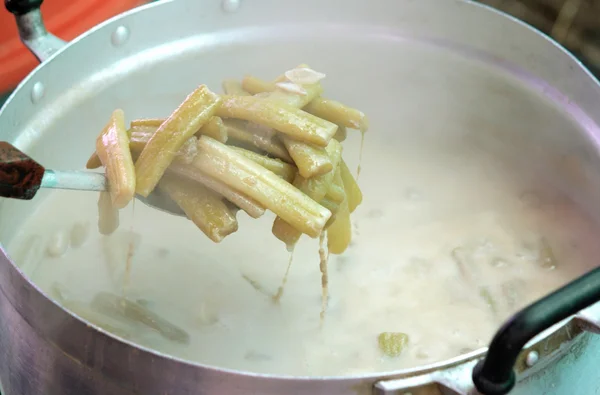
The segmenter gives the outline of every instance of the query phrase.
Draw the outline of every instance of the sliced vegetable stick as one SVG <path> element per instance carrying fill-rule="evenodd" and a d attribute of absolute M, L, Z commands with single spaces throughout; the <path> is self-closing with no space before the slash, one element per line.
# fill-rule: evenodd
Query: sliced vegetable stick
<path fill-rule="evenodd" d="M 357 129 L 365 132 L 368 128 L 368 120 L 365 114 L 360 111 L 347 106 L 339 102 L 332 100 L 319 97 L 309 103 L 304 109 L 306 111 L 318 117 L 348 128 Z"/>
<path fill-rule="evenodd" d="M 197 134 L 206 135 L 224 143 L 227 141 L 227 134 L 223 124 L 221 118 L 213 116 L 201 127 Z M 145 130 L 149 130 L 153 127 L 155 131 L 164 123 L 166 119 L 152 118 L 150 119 L 142 119 L 132 120 L 130 124 L 131 130 L 141 130 L 138 128 L 148 128 Z"/>
<path fill-rule="evenodd" d="M 355 129 L 364 130 L 368 130 L 368 120 L 365 114 L 360 111 L 347 106 L 339 102 L 321 97 L 317 97 L 304 106 L 304 110 L 325 120 L 347 127 Z M 252 76 L 247 76 L 243 82 L 244 87 L 250 94 L 257 94 L 267 92 L 273 92 L 278 89 L 275 83 L 268 82 Z M 275 82 L 282 81 L 281 75 Z"/>
<path fill-rule="evenodd" d="M 206 135 L 222 143 L 226 142 L 228 137 L 227 135 L 227 131 L 225 127 L 221 118 L 216 116 L 212 116 L 209 120 L 200 130 L 198 133 L 200 135 Z"/>
<path fill-rule="evenodd" d="M 337 214 L 340 208 L 340 204 L 332 201 L 326 197 L 319 202 L 322 206 L 326 208 L 332 212 L 332 215 L 328 221 L 325 227 L 326 231 L 337 218 Z"/>
<path fill-rule="evenodd" d="M 149 195 L 175 157 L 177 150 L 207 122 L 215 113 L 221 104 L 221 98 L 209 90 L 205 85 L 201 85 L 186 98 L 183 102 L 159 128 L 152 136 L 137 160 L 135 166 L 137 181 L 136 192 L 145 197 Z"/>
<path fill-rule="evenodd" d="M 301 109 L 302 108 L 315 98 L 319 96 L 323 91 L 322 86 L 318 83 L 314 84 L 306 85 L 299 85 L 305 92 L 305 94 L 300 94 L 294 93 L 287 91 L 282 90 L 279 88 L 265 96 L 266 99 L 278 101 L 282 102 L 290 106 Z"/>
<path fill-rule="evenodd" d="M 281 140 L 298 168 L 301 175 L 306 178 L 312 177 L 326 173 L 333 168 L 330 160 L 325 149 L 314 145 L 292 139 L 288 136 L 282 135 Z M 305 96 L 277 90 L 268 94 L 266 98 L 270 100 L 276 100 L 297 108 L 302 108 L 309 102 L 322 93 L 322 88 L 320 84 L 302 85 L 306 92 Z"/>
<path fill-rule="evenodd" d="M 130 149 L 134 157 L 139 157 L 139 156 L 150 139 L 157 129 L 152 126 L 133 126 L 130 130 Z M 191 137 L 180 147 L 176 154 L 177 158 L 182 160 L 188 164 L 192 162 L 197 154 L 197 137 Z"/>
<path fill-rule="evenodd" d="M 86 166 L 87 169 L 95 169 L 101 167 L 102 167 L 102 163 L 96 152 L 94 152 L 87 161 Z"/>
<path fill-rule="evenodd" d="M 334 138 L 340 142 L 342 142 L 346 140 L 347 136 L 347 131 L 346 127 L 342 125 L 338 125 L 338 129 L 335 135 L 334 134 Z"/>
<path fill-rule="evenodd" d="M 343 181 L 345 191 L 348 197 L 348 207 L 351 214 L 355 210 L 357 206 L 361 204 L 363 198 L 361 190 L 346 164 L 343 160 L 340 163 L 341 177 Z"/>
<path fill-rule="evenodd" d="M 271 171 L 289 183 L 293 182 L 295 176 L 297 172 L 297 168 L 278 159 L 273 159 L 257 153 L 242 148 L 236 147 L 232 147 L 230 148 L 239 153 L 264 167 L 266 169 Z"/>
<path fill-rule="evenodd" d="M 246 96 L 250 95 L 250 93 L 243 89 L 242 85 L 239 81 L 231 79 L 227 79 L 223 81 L 222 86 L 225 93 L 226 94 L 231 95 Z"/>
<path fill-rule="evenodd" d="M 319 202 L 323 207 L 324 207 L 331 211 L 334 215 L 339 211 L 340 205 L 339 203 L 333 201 L 326 197 Z M 332 217 L 333 219 L 333 215 L 332 214 Z"/>
<path fill-rule="evenodd" d="M 287 81 L 286 76 L 280 76 L 273 82 L 267 82 L 255 77 L 247 77 L 253 94 L 266 93 L 270 93 L 260 98 L 266 98 L 286 103 L 287 105 L 298 108 L 302 108 L 323 93 L 323 89 L 320 83 L 296 85 L 304 91 L 303 94 L 287 91 L 279 87 L 277 84 L 283 82 Z"/>
<path fill-rule="evenodd" d="M 296 176 L 293 185 L 306 194 L 310 198 L 318 202 L 322 201 L 330 187 L 334 177 L 334 172 L 331 171 L 325 174 L 308 179 L 305 178 L 300 175 Z M 288 249 L 291 249 L 301 237 L 301 233 L 295 229 L 282 218 L 277 217 L 274 222 L 272 229 L 274 236 L 285 243 Z M 342 147 L 336 140 L 332 140 L 327 148 L 328 153 L 333 164 L 338 165 L 341 160 Z"/>
<path fill-rule="evenodd" d="M 167 173 L 177 175 L 200 183 L 221 195 L 226 199 L 244 211 L 253 218 L 260 218 L 265 212 L 265 208 L 255 200 L 241 193 L 222 182 L 214 178 L 207 175 L 200 170 L 195 163 L 188 165 L 181 163 L 175 162 L 167 169 Z"/>
<path fill-rule="evenodd" d="M 98 205 L 99 214 L 98 225 L 99 232 L 104 235 L 110 235 L 118 228 L 119 224 L 119 211 L 114 207 L 112 203 L 110 194 L 107 192 L 100 192 L 99 196 Z"/>
<path fill-rule="evenodd" d="M 163 318 L 140 304 L 129 300 L 120 296 L 105 292 L 100 292 L 92 299 L 91 306 L 94 310 L 113 317 L 117 316 L 128 321 L 142 324 L 157 331 L 167 339 L 186 344 L 189 343 L 190 337 L 188 333 Z"/>
<path fill-rule="evenodd" d="M 294 184 L 297 187 L 316 201 L 320 201 L 325 195 L 329 189 L 333 181 L 335 173 L 333 170 L 329 172 L 312 178 L 296 177 Z M 341 161 L 342 151 L 342 146 L 337 140 L 331 140 L 326 150 L 334 169 L 338 167 Z"/>
<path fill-rule="evenodd" d="M 160 179 L 158 187 L 163 191 L 181 208 L 189 219 L 210 239 L 215 243 L 219 243 L 227 236 L 238 230 L 238 223 L 235 216 L 221 199 L 221 197 L 201 184 L 168 175 Z"/>
<path fill-rule="evenodd" d="M 337 125 L 314 116 L 298 109 L 273 100 L 266 100 L 252 96 L 223 96 L 223 103 L 217 111 L 217 115 L 226 118 L 231 118 L 242 119 L 255 123 L 270 127 L 297 140 L 325 147 L 329 142 L 337 130 Z"/>
<path fill-rule="evenodd" d="M 132 129 L 138 127 L 153 127 L 156 129 L 161 126 L 164 122 L 166 118 L 150 118 L 146 119 L 140 119 L 132 120 L 130 123 L 130 128 Z"/>
<path fill-rule="evenodd" d="M 205 173 L 222 181 L 233 188 L 255 199 L 300 231 L 312 237 L 318 237 L 331 215 L 329 211 L 286 182 L 254 162 L 215 140 L 203 135 L 199 141 L 200 154 L 195 162 Z"/>
<path fill-rule="evenodd" d="M 333 166 L 325 148 L 294 140 L 288 137 L 282 136 L 282 141 L 285 147 L 288 151 L 294 162 L 298 168 L 299 173 L 305 178 L 309 178 L 324 174 L 332 170 Z"/>
<path fill-rule="evenodd" d="M 121 110 L 115 110 L 112 114 L 109 122 L 104 128 L 96 141 L 96 151 L 100 160 L 105 168 L 105 173 L 109 183 L 110 193 L 113 206 L 118 209 L 124 208 L 134 198 L 136 187 L 136 177 L 134 165 L 129 148 L 129 138 L 125 129 L 124 112 Z"/>
<path fill-rule="evenodd" d="M 346 198 L 346 193 L 344 187 L 343 181 L 341 175 L 341 166 L 338 165 L 338 167 L 335 172 L 333 180 L 327 192 L 326 197 L 339 204 Z"/>
<path fill-rule="evenodd" d="M 327 228 L 327 234 L 328 252 L 331 254 L 341 254 L 346 250 L 350 243 L 351 239 L 351 227 L 350 214 L 348 206 L 348 199 L 345 199 L 340 205 L 338 212 L 336 214 L 336 220 Z"/>
<path fill-rule="evenodd" d="M 265 152 L 288 163 L 294 163 L 286 149 L 280 141 L 265 136 L 252 133 L 249 128 L 246 122 L 238 120 L 224 120 L 224 123 L 229 139 L 235 140 L 248 146 L 256 147 L 260 150 Z M 227 142 L 232 143 L 232 140 Z"/>
<path fill-rule="evenodd" d="M 225 184 L 203 173 L 194 162 L 188 165 L 184 162 L 175 160 L 169 167 L 165 173 L 171 174 L 200 183 L 219 194 L 254 218 L 260 218 L 265 212 L 265 208 L 253 199 L 246 196 Z M 132 145 L 131 149 L 134 156 L 143 150 L 144 146 L 141 144 Z M 132 141 L 135 140 L 136 133 L 132 132 Z"/>
<path fill-rule="evenodd" d="M 253 95 L 265 92 L 272 92 L 277 89 L 276 84 L 265 81 L 253 76 L 249 75 L 244 77 L 241 84 L 243 89 Z"/>

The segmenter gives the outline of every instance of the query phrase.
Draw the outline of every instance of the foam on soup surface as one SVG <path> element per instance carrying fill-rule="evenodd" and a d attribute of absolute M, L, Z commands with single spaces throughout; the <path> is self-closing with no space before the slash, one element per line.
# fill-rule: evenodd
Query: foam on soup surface
<path fill-rule="evenodd" d="M 240 230 L 219 244 L 213 244 L 189 221 L 148 208 L 139 202 L 121 212 L 121 228 L 111 236 L 101 236 L 97 230 L 97 193 L 53 192 L 45 199 L 8 247 L 11 255 L 34 282 L 69 309 L 116 334 L 165 353 L 211 365 L 265 373 L 299 375 L 342 375 L 399 369 L 436 362 L 486 345 L 499 325 L 514 311 L 588 270 L 593 256 L 600 254 L 596 226 L 568 200 L 537 182 L 528 186 L 517 182 L 508 170 L 480 151 L 434 144 L 390 146 L 374 138 L 367 143 L 360 183 L 365 199 L 353 216 L 353 244 L 345 254 L 329 258 L 329 303 L 324 325 L 320 326 L 321 297 L 318 242 L 304 237 L 297 247 L 285 292 L 278 305 L 270 297 L 277 292 L 290 257 L 283 244 L 271 236 L 272 215 L 256 221 L 239 212 Z M 378 342 L 381 332 L 405 333 L 409 340 L 397 356 L 385 355 Z M 132 305 L 128 307 L 115 302 L 123 292 Z M 126 276 L 128 255 L 132 257 L 130 275 Z"/>

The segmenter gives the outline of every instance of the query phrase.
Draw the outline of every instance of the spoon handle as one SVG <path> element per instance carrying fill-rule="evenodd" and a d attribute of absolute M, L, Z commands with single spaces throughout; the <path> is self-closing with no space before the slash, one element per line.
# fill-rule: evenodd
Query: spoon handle
<path fill-rule="evenodd" d="M 107 182 L 104 174 L 86 171 L 54 171 L 45 168 L 14 146 L 6 142 L 0 142 L 0 197 L 28 200 L 33 198 L 40 188 L 47 188 L 94 191 L 107 191 Z"/>
<path fill-rule="evenodd" d="M 61 171 L 49 170 L 47 169 L 43 176 L 40 187 L 42 188 L 65 189 L 72 190 L 95 191 L 107 191 L 107 181 L 104 174 L 87 171 Z"/>

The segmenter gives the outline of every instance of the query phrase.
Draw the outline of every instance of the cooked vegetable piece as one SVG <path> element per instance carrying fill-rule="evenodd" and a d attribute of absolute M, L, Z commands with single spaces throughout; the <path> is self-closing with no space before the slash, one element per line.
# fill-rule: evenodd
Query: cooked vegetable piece
<path fill-rule="evenodd" d="M 364 131 L 368 129 L 368 120 L 364 113 L 360 111 L 333 100 L 318 97 L 309 103 L 304 109 L 308 112 L 318 117 L 339 125 L 354 129 Z"/>
<path fill-rule="evenodd" d="M 94 310 L 113 317 L 117 316 L 131 322 L 142 324 L 159 332 L 161 335 L 170 340 L 181 343 L 188 344 L 190 340 L 190 334 L 169 322 L 147 308 L 125 298 L 106 292 L 100 292 L 92 300 L 91 306 Z"/>
<path fill-rule="evenodd" d="M 327 228 L 327 235 L 328 249 L 329 253 L 338 255 L 343 253 L 347 249 L 350 244 L 352 236 L 350 214 L 348 206 L 348 199 L 343 199 L 345 200 L 341 203 L 337 212 L 335 221 Z"/>
<path fill-rule="evenodd" d="M 304 90 L 302 94 L 296 93 L 289 91 L 283 90 L 277 85 L 276 90 L 271 92 L 265 96 L 266 99 L 278 101 L 286 104 L 286 105 L 300 109 L 307 105 L 312 100 L 317 97 L 323 92 L 323 87 L 318 83 L 315 84 L 297 85 Z"/>
<path fill-rule="evenodd" d="M 212 116 L 209 120 L 200 130 L 198 133 L 200 135 L 206 135 L 222 143 L 226 142 L 228 138 L 226 129 L 221 118 L 216 116 Z"/>
<path fill-rule="evenodd" d="M 133 120 L 130 123 L 130 128 L 132 129 L 138 127 L 151 127 L 155 128 L 155 131 L 159 127 L 164 123 L 166 119 L 164 118 L 147 118 L 143 119 L 139 119 Z"/>
<path fill-rule="evenodd" d="M 168 174 L 172 174 L 198 182 L 221 195 L 226 199 L 244 211 L 253 218 L 260 218 L 265 212 L 265 208 L 255 200 L 232 188 L 228 185 L 206 174 L 199 169 L 198 165 L 195 162 L 189 165 L 181 163 L 173 163 L 167 170 Z"/>
<path fill-rule="evenodd" d="M 333 180 L 334 172 L 330 172 L 311 178 L 307 179 L 298 174 L 295 179 L 293 185 L 309 197 L 316 202 L 320 202 L 325 196 Z M 302 234 L 295 227 L 288 223 L 282 218 L 279 217 L 275 219 L 272 229 L 272 232 L 277 238 L 285 243 L 289 250 L 297 243 Z M 337 166 L 341 159 L 342 147 L 336 140 L 332 140 L 327 148 L 328 155 L 332 164 Z"/>
<path fill-rule="evenodd" d="M 347 136 L 347 130 L 345 126 L 339 125 L 338 124 L 338 129 L 335 135 L 334 134 L 334 138 L 340 142 L 342 142 L 346 140 Z"/>
<path fill-rule="evenodd" d="M 319 238 L 319 268 L 321 275 L 321 288 L 322 292 L 321 297 L 321 301 L 320 324 L 323 325 L 328 305 L 329 297 L 329 287 L 328 264 L 329 254 L 325 250 L 325 234 L 326 233 L 322 232 Z"/>
<path fill-rule="evenodd" d="M 306 143 L 301 141 L 295 140 L 288 136 L 282 135 L 281 139 L 290 155 L 298 168 L 300 173 L 303 177 L 307 178 L 326 173 L 332 169 L 331 162 L 326 152 L 325 148 Z M 302 95 L 282 91 L 278 89 L 270 93 L 265 97 L 266 99 L 279 101 L 296 108 L 302 108 L 309 102 L 322 93 L 322 86 L 318 83 L 301 85 L 305 93 Z"/>
<path fill-rule="evenodd" d="M 283 144 L 298 167 L 299 172 L 304 178 L 309 178 L 324 174 L 332 170 L 333 166 L 325 148 L 294 140 L 288 137 L 282 137 Z"/>
<path fill-rule="evenodd" d="M 340 204 L 331 200 L 327 197 L 325 197 L 319 202 L 322 206 L 326 208 L 332 212 L 332 218 L 334 218 L 335 214 L 339 211 L 340 207 Z M 331 218 L 330 219 L 329 223 L 332 223 Z"/>
<path fill-rule="evenodd" d="M 201 184 L 177 177 L 165 175 L 159 183 L 159 188 L 167 194 L 184 212 L 189 219 L 209 238 L 215 243 L 219 243 L 227 236 L 238 230 L 238 223 L 234 214 L 221 199 L 221 197 Z"/>
<path fill-rule="evenodd" d="M 221 104 L 221 98 L 209 90 L 205 85 L 201 85 L 186 98 L 183 102 L 159 128 L 152 136 L 141 153 L 135 165 L 137 180 L 136 192 L 145 197 L 149 195 L 175 157 L 177 152 L 185 142 L 197 132 L 216 112 Z"/>
<path fill-rule="evenodd" d="M 409 338 L 407 334 L 399 332 L 382 332 L 378 337 L 378 342 L 380 350 L 388 357 L 397 357 L 401 355 L 401 354 L 408 344 Z"/>
<path fill-rule="evenodd" d="M 540 249 L 539 254 L 540 264 L 543 268 L 551 270 L 557 268 L 558 262 L 552 249 L 546 238 L 542 237 L 540 241 Z"/>
<path fill-rule="evenodd" d="M 487 287 L 480 287 L 479 293 L 481 297 L 486 304 L 491 310 L 494 315 L 498 315 L 498 308 L 497 304 L 490 291 Z"/>
<path fill-rule="evenodd" d="M 326 197 L 335 202 L 339 204 L 346 198 L 346 193 L 344 187 L 343 181 L 341 177 L 341 166 L 338 165 L 338 167 L 335 172 L 332 183 L 329 188 L 327 192 Z"/>
<path fill-rule="evenodd" d="M 356 129 L 364 131 L 368 129 L 368 120 L 364 113 L 358 110 L 354 109 L 336 101 L 320 97 L 316 97 L 304 106 L 305 111 L 309 112 L 318 117 L 348 128 Z M 267 82 L 252 76 L 248 76 L 244 78 L 243 85 L 245 90 L 252 94 L 257 94 L 265 92 L 273 92 L 277 90 L 276 82 L 283 81 L 280 76 L 275 83 Z"/>
<path fill-rule="evenodd" d="M 102 163 L 96 152 L 94 151 L 95 152 L 91 155 L 86 164 L 86 168 L 89 169 L 95 169 L 101 167 L 102 167 Z"/>
<path fill-rule="evenodd" d="M 320 204 L 332 212 L 332 215 L 328 221 L 324 229 L 328 230 L 331 225 L 336 221 L 337 217 L 337 213 L 338 213 L 340 208 L 340 204 L 337 203 L 330 200 L 326 197 L 320 201 Z"/>
<path fill-rule="evenodd" d="M 199 141 L 200 153 L 195 163 L 206 174 L 218 179 L 233 188 L 254 199 L 275 213 L 300 231 L 316 238 L 320 233 L 331 215 L 329 211 L 271 172 L 228 147 L 206 136 L 202 136 Z"/>
<path fill-rule="evenodd" d="M 470 282 L 474 282 L 471 273 L 471 260 L 469 256 L 463 247 L 455 247 L 451 252 L 451 257 L 456 264 L 461 276 L 466 280 Z"/>
<path fill-rule="evenodd" d="M 235 145 L 235 141 L 242 143 L 248 147 L 254 147 L 288 163 L 294 163 L 288 152 L 281 142 L 276 139 L 252 132 L 253 128 L 249 126 L 247 122 L 243 121 L 230 119 L 223 121 L 229 138 L 228 142 Z"/>
<path fill-rule="evenodd" d="M 167 173 L 200 183 L 210 189 L 222 196 L 237 207 L 243 210 L 249 215 L 254 218 L 260 218 L 264 213 L 266 209 L 254 200 L 246 196 L 225 184 L 203 173 L 193 162 L 189 163 L 184 160 L 179 161 L 175 160 L 167 169 Z M 132 133 L 132 141 L 131 145 L 132 155 L 136 156 L 141 152 L 145 145 L 147 138 L 144 131 L 139 131 L 139 135 L 136 131 Z M 197 150 L 197 139 L 193 137 L 189 139 L 193 141 Z"/>
<path fill-rule="evenodd" d="M 341 176 L 344 184 L 344 188 L 348 197 L 348 206 L 351 213 L 361 204 L 363 198 L 361 190 L 346 164 L 343 160 L 340 162 L 341 172 Z"/>
<path fill-rule="evenodd" d="M 242 88 L 246 91 L 253 95 L 265 92 L 274 92 L 277 88 L 275 83 L 271 83 L 260 79 L 256 77 L 248 75 L 243 78 L 242 83 Z"/>
<path fill-rule="evenodd" d="M 326 75 L 322 73 L 316 71 L 312 69 L 306 64 L 301 64 L 295 68 L 285 72 L 284 75 L 279 77 L 278 80 L 290 81 L 294 83 L 303 85 L 317 83 L 326 77 Z"/>
<path fill-rule="evenodd" d="M 122 110 L 115 110 L 112 114 L 110 120 L 100 134 L 96 141 L 96 151 L 101 162 L 105 168 L 105 173 L 109 183 L 109 188 L 113 206 L 118 209 L 125 207 L 134 198 L 136 187 L 136 181 L 134 165 L 129 148 L 129 139 L 125 127 L 124 114 Z"/>
<path fill-rule="evenodd" d="M 100 233 L 104 235 L 110 235 L 118 228 L 119 224 L 119 211 L 113 206 L 110 194 L 107 192 L 100 192 L 99 196 L 98 207 L 99 211 L 98 228 Z"/>
<path fill-rule="evenodd" d="M 233 118 L 245 120 L 270 127 L 297 140 L 325 147 L 337 131 L 337 125 L 307 113 L 299 109 L 274 100 L 267 100 L 253 96 L 227 96 L 223 97 L 223 103 L 217 111 L 217 115 L 226 118 Z"/>
<path fill-rule="evenodd" d="M 333 169 L 337 168 L 341 161 L 342 153 L 342 146 L 337 140 L 331 140 L 326 150 L 332 164 L 332 170 L 324 174 L 309 178 L 305 178 L 301 176 L 296 178 L 293 184 L 305 193 L 310 196 L 316 201 L 323 199 L 330 188 L 334 179 L 335 173 Z"/>
<path fill-rule="evenodd" d="M 202 135 L 206 135 L 224 143 L 227 141 L 227 134 L 221 118 L 212 115 L 208 120 L 200 129 L 196 134 Z M 137 119 L 130 122 L 130 132 L 135 131 L 144 131 L 148 132 L 153 131 L 149 133 L 148 138 L 165 122 L 165 119 Z"/>
<path fill-rule="evenodd" d="M 242 148 L 236 147 L 230 147 L 235 151 L 257 163 L 274 173 L 286 181 L 290 183 L 293 181 L 297 172 L 297 168 L 278 159 L 274 159 Z"/>
<path fill-rule="evenodd" d="M 139 157 L 139 156 L 150 139 L 157 129 L 151 126 L 135 126 L 130 129 L 130 149 L 133 157 Z M 176 154 L 176 158 L 181 160 L 185 163 L 191 163 L 197 154 L 197 137 L 189 137 L 179 149 Z"/>
<path fill-rule="evenodd" d="M 242 85 L 239 81 L 231 79 L 227 79 L 223 81 L 222 86 L 225 93 L 226 94 L 231 95 L 246 96 L 250 95 L 250 93 L 243 89 Z"/>
<path fill-rule="evenodd" d="M 91 310 L 91 308 L 85 304 L 80 302 L 69 300 L 58 301 L 63 307 L 83 319 L 105 331 L 106 331 L 112 334 L 128 340 L 133 338 L 135 332 L 134 328 L 124 326 L 119 320 L 104 314 Z"/>

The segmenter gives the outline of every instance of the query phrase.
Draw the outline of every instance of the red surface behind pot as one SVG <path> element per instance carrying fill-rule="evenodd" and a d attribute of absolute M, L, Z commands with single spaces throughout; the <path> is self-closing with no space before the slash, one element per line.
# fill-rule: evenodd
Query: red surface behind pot
<path fill-rule="evenodd" d="M 57 36 L 65 40 L 71 40 L 104 20 L 144 3 L 142 0 L 45 0 L 41 8 L 48 30 Z M 0 93 L 13 88 L 39 63 L 29 52 L 20 41 L 13 15 L 9 13 L 1 7 L 0 12 Z"/>

